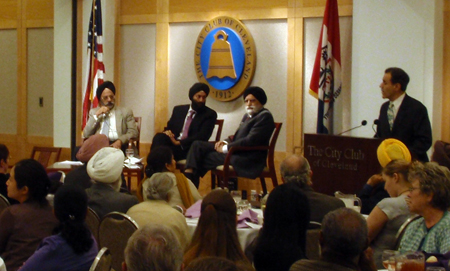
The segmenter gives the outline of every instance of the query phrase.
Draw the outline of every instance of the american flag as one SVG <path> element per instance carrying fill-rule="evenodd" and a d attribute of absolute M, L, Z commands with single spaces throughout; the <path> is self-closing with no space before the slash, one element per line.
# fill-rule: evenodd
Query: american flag
<path fill-rule="evenodd" d="M 86 86 L 83 92 L 83 113 L 82 130 L 85 126 L 89 115 L 89 109 L 97 107 L 98 103 L 95 93 L 97 87 L 103 83 L 104 74 L 105 70 L 103 62 L 103 48 L 102 25 L 102 21 L 101 0 L 93 0 L 88 32 L 87 60 L 86 81 Z"/>
<path fill-rule="evenodd" d="M 342 88 L 340 42 L 339 19 L 337 0 L 327 0 L 320 38 L 318 46 L 310 84 L 310 93 L 318 99 L 318 110 L 317 133 L 328 134 L 333 134 L 333 105 L 335 100 L 341 92 Z"/>

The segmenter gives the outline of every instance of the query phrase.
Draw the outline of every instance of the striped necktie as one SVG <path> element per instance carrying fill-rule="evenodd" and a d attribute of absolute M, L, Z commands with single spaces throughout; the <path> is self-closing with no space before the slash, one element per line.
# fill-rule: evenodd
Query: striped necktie
<path fill-rule="evenodd" d="M 189 110 L 188 116 L 186 120 L 182 135 L 181 139 L 184 139 L 188 137 L 188 133 L 191 122 L 192 122 L 193 116 L 195 113 L 195 111 L 191 109 L 192 110 Z"/>
<path fill-rule="evenodd" d="M 394 120 L 394 105 L 395 104 L 391 103 L 390 104 L 387 111 L 387 115 L 390 128 L 391 132 L 392 131 Z"/>

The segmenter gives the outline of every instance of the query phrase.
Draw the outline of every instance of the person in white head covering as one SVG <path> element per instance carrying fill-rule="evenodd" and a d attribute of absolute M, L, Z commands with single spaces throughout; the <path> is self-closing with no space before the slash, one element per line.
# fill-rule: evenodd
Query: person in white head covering
<path fill-rule="evenodd" d="M 99 150 L 89 161 L 87 167 L 87 172 L 94 182 L 92 186 L 86 190 L 89 199 L 88 202 L 88 206 L 94 210 L 99 216 L 101 218 L 108 213 L 115 211 L 125 213 L 134 205 L 138 203 L 137 197 L 119 192 L 122 180 L 121 175 L 125 158 L 123 152 L 119 149 L 110 147 L 106 147 Z"/>

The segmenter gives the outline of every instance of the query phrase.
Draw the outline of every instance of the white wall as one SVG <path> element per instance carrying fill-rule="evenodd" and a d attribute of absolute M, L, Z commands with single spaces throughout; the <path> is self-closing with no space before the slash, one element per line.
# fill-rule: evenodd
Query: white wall
<path fill-rule="evenodd" d="M 359 0 L 353 0 L 353 42 L 352 88 L 353 92 L 351 104 L 352 122 L 354 123 L 366 118 L 370 124 L 378 118 L 380 106 L 383 102 L 379 86 L 385 69 L 392 66 L 401 67 L 408 73 L 411 79 L 407 89 L 407 94 L 422 102 L 427 107 L 429 115 L 432 121 L 433 135 L 440 135 L 440 123 L 434 115 L 440 113 L 441 105 L 438 100 L 441 94 L 442 66 L 442 0 L 379 0 L 375 1 Z M 351 133 L 355 136 L 369 137 L 373 136 L 373 131 L 366 129 L 358 129 Z"/>

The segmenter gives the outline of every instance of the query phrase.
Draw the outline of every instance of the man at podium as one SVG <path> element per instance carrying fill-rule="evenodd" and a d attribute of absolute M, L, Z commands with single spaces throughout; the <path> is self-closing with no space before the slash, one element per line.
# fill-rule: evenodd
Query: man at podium
<path fill-rule="evenodd" d="M 422 103 L 406 94 L 406 89 L 409 82 L 409 77 L 407 73 L 400 68 L 393 67 L 386 69 L 380 86 L 383 99 L 389 99 L 381 107 L 379 116 L 376 137 L 383 139 L 390 138 L 394 138 L 403 142 L 409 149 L 414 159 L 424 162 L 430 161 L 426 153 L 432 144 L 432 134 L 431 127 L 426 107 Z"/>

